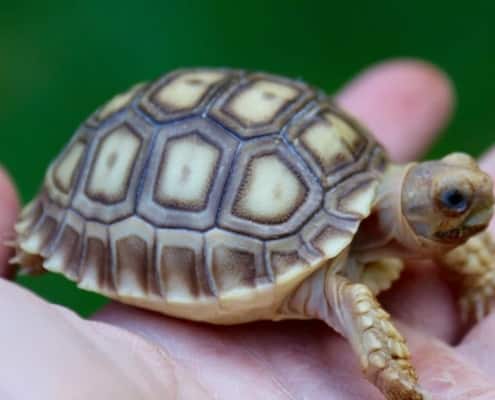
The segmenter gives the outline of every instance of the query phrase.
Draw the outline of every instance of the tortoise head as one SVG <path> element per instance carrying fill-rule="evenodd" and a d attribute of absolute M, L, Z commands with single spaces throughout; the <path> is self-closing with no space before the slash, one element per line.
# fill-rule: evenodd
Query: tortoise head
<path fill-rule="evenodd" d="M 423 247 L 454 247 L 463 243 L 473 235 L 485 229 L 491 220 L 493 209 L 493 186 L 491 178 L 481 170 L 475 160 L 463 153 L 453 153 L 437 161 L 430 161 L 414 164 L 409 168 L 404 178 L 402 189 L 401 202 L 402 213 L 416 237 Z"/>

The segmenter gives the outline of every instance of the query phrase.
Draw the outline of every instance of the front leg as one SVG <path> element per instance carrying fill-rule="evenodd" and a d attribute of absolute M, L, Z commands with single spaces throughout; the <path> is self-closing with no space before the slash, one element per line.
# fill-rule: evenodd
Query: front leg
<path fill-rule="evenodd" d="M 404 268 L 404 263 L 401 259 L 390 257 L 386 258 L 382 258 L 375 261 L 365 263 L 361 263 L 356 260 L 353 262 L 351 261 L 345 270 L 340 273 L 354 283 L 361 283 L 368 287 L 373 294 L 377 295 L 384 291 L 389 289 L 395 281 L 399 279 L 401 273 Z"/>
<path fill-rule="evenodd" d="M 473 319 L 479 322 L 482 319 L 490 312 L 491 304 L 495 297 L 495 242 L 493 237 L 487 230 L 473 237 L 464 244 L 448 253 L 439 261 L 443 266 L 454 272 L 456 278 L 460 284 L 461 292 L 459 302 L 462 320 L 466 323 Z"/>
<path fill-rule="evenodd" d="M 346 278 L 333 272 L 331 267 L 317 272 L 303 283 L 286 301 L 281 311 L 286 316 L 301 316 L 320 319 L 324 321 L 347 339 L 358 357 L 365 376 L 378 387 L 388 400 L 426 400 L 430 397 L 419 387 L 416 374 L 410 360 L 410 355 L 404 339 L 391 323 L 389 314 L 385 312 L 367 286 L 357 283 L 353 283 Z"/>

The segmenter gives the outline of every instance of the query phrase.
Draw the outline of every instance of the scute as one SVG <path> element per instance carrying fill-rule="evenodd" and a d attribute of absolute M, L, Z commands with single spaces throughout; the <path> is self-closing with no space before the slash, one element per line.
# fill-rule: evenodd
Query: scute
<path fill-rule="evenodd" d="M 234 167 L 235 174 L 231 175 L 219 213 L 218 225 L 229 230 L 246 233 L 252 236 L 266 239 L 275 238 L 293 233 L 298 230 L 311 214 L 315 212 L 321 205 L 323 195 L 320 185 L 307 169 L 303 168 L 286 144 L 278 138 L 269 137 L 253 140 L 246 143 L 239 152 Z"/>
<path fill-rule="evenodd" d="M 287 121 L 315 95 L 312 89 L 305 84 L 284 78 L 266 74 L 248 74 L 238 84 L 232 85 L 224 91 L 210 109 L 210 115 L 224 125 L 231 128 L 236 134 L 243 138 L 247 138 L 280 132 Z"/>
<path fill-rule="evenodd" d="M 307 276 L 340 254 L 350 243 L 361 222 L 369 213 L 384 166 L 384 150 L 354 120 L 336 107 L 328 98 L 304 83 L 268 74 L 211 68 L 174 71 L 149 84 L 140 84 L 117 96 L 91 116 L 49 168 L 40 194 L 23 212 L 16 226 L 18 235 L 15 262 L 64 274 L 83 288 L 96 291 L 117 299 L 179 317 L 221 323 L 234 323 L 276 317 L 276 309 L 285 296 Z"/>
<path fill-rule="evenodd" d="M 183 70 L 175 71 L 156 80 L 148 91 L 144 94 L 140 100 L 139 105 L 142 110 L 158 121 L 163 122 L 203 113 L 209 102 L 219 89 L 223 87 L 229 82 L 238 80 L 240 76 L 240 71 L 214 69 L 196 69 L 192 70 Z"/>
<path fill-rule="evenodd" d="M 307 188 L 304 183 L 290 168 L 278 154 L 263 154 L 250 160 L 240 185 L 236 200 L 233 206 L 234 212 L 239 217 L 262 223 L 278 223 L 285 222 L 301 205 L 307 197 Z"/>
<path fill-rule="evenodd" d="M 375 143 L 352 118 L 341 111 L 331 102 L 324 100 L 315 104 L 305 117 L 298 120 L 290 126 L 288 133 L 288 140 L 298 151 L 319 179 L 324 188 L 328 190 L 339 182 L 357 171 L 366 170 L 371 150 L 376 147 Z"/>
<path fill-rule="evenodd" d="M 223 188 L 231 170 L 232 161 L 240 143 L 224 129 L 209 121 L 202 118 L 192 118 L 179 124 L 161 126 L 155 134 L 155 140 L 149 158 L 137 207 L 137 213 L 143 218 L 160 227 L 188 228 L 202 231 L 214 227 L 222 195 Z M 176 187 L 167 187 L 167 183 L 176 179 L 184 179 L 180 186 L 183 190 L 180 195 Z M 180 171 L 168 172 L 170 167 L 166 162 L 172 157 Z M 204 179 L 200 184 L 193 184 L 197 179 Z M 196 150 L 192 153 L 191 148 L 196 144 Z"/>
<path fill-rule="evenodd" d="M 56 202 L 64 207 L 68 206 L 75 189 L 79 177 L 82 172 L 84 159 L 89 143 L 89 131 L 82 126 L 63 150 L 59 156 L 51 163 L 45 176 L 43 187 L 50 193 L 50 197 Z"/>
<path fill-rule="evenodd" d="M 129 126 L 125 124 L 118 126 L 107 134 L 102 138 L 95 155 L 93 164 L 86 183 L 85 193 L 88 198 L 100 202 L 108 204 L 112 204 L 123 201 L 126 196 L 130 178 L 134 169 L 137 156 L 142 146 L 142 141 L 138 134 Z"/>
<path fill-rule="evenodd" d="M 92 133 L 85 155 L 85 164 L 81 168 L 81 173 L 71 200 L 71 207 L 87 219 L 105 223 L 111 223 L 132 216 L 136 207 L 136 195 L 147 160 L 153 134 L 154 127 L 130 109 L 127 113 L 118 113 L 110 121 L 105 121 L 103 125 Z"/>

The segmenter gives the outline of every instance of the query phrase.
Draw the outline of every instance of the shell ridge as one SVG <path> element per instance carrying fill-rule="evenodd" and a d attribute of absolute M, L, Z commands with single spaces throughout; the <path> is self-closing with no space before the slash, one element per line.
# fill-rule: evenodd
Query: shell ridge
<path fill-rule="evenodd" d="M 42 197 L 47 195 L 40 194 L 38 199 L 35 203 L 30 213 L 16 223 L 15 228 L 19 238 L 22 240 L 28 237 L 32 234 L 42 218 L 45 211 Z"/>
<path fill-rule="evenodd" d="M 280 131 L 276 132 L 269 133 L 262 135 L 250 137 L 242 137 L 236 133 L 233 129 L 223 124 L 212 116 L 208 115 L 204 118 L 211 122 L 212 122 L 219 127 L 223 129 L 232 136 L 236 140 L 246 144 L 260 139 L 268 139 L 272 138 L 274 139 L 278 138 L 280 141 L 281 135 Z"/>
<path fill-rule="evenodd" d="M 321 181 L 312 170 L 310 166 L 306 160 L 298 153 L 296 149 L 291 142 L 287 137 L 289 131 L 291 127 L 301 122 L 306 118 L 311 117 L 321 111 L 321 105 L 317 99 L 313 99 L 306 104 L 284 125 L 280 132 L 280 136 L 282 140 L 288 147 L 292 154 L 296 156 L 306 167 L 306 169 L 310 172 L 321 185 Z"/>
<path fill-rule="evenodd" d="M 219 292 L 213 276 L 211 270 L 211 265 L 209 265 L 208 250 L 208 241 L 203 238 L 202 255 L 203 263 L 196 263 L 196 278 L 201 276 L 199 269 L 202 268 L 204 273 L 206 276 L 206 282 L 208 286 L 209 291 L 214 297 L 219 298 Z"/>
<path fill-rule="evenodd" d="M 80 280 L 80 275 L 81 269 L 83 262 L 85 253 L 87 250 L 87 244 L 85 239 L 86 231 L 86 223 L 84 223 L 80 235 L 80 239 L 79 237 L 81 249 L 79 252 L 78 259 L 76 263 L 75 261 L 74 268 L 74 272 L 76 279 L 77 282 L 81 281 Z"/>
<path fill-rule="evenodd" d="M 64 155 L 74 144 L 80 141 L 84 144 L 84 150 L 78 165 L 74 171 L 75 176 L 72 178 L 73 182 L 67 194 L 66 207 L 71 206 L 74 198 L 79 188 L 81 181 L 86 173 L 87 166 L 90 155 L 91 147 L 95 144 L 91 143 L 91 137 L 87 137 L 95 133 L 95 130 L 90 127 L 85 126 L 81 126 L 78 130 L 73 139 L 61 150 L 60 155 L 53 163 L 53 167 L 55 167 Z M 50 196 L 47 189 L 46 197 L 59 206 L 64 207 L 63 202 L 61 204 Z M 55 168 L 53 168 L 52 174 L 55 174 Z M 50 171 L 52 166 L 49 167 L 48 171 Z M 51 179 L 56 179 L 53 175 Z"/>
<path fill-rule="evenodd" d="M 153 243 L 151 247 L 151 253 L 149 273 L 148 278 L 148 289 L 158 296 L 165 298 L 166 294 L 160 277 L 159 268 L 160 264 L 158 258 L 158 244 L 157 229 L 153 227 Z"/>
<path fill-rule="evenodd" d="M 231 177 L 234 171 L 235 166 L 239 155 L 243 146 L 243 142 L 239 142 L 236 149 L 235 153 L 231 161 L 227 175 L 224 184 L 224 188 L 230 184 Z M 218 202 L 217 209 L 215 210 L 214 227 L 207 229 L 211 230 L 218 226 L 218 221 L 220 217 L 220 214 L 223 208 L 224 199 L 227 194 L 227 190 L 223 190 L 221 194 L 220 198 Z"/>
<path fill-rule="evenodd" d="M 133 214 L 136 215 L 138 206 L 143 192 L 143 188 L 146 181 L 147 176 L 149 172 L 149 164 L 150 164 L 154 149 L 160 130 L 158 127 L 155 127 L 147 144 L 146 154 L 144 160 L 143 164 L 142 169 L 138 178 L 138 182 L 136 188 L 136 192 L 134 198 L 134 203 Z"/>
<path fill-rule="evenodd" d="M 108 278 L 111 283 L 111 287 L 115 288 L 118 292 L 118 276 L 117 265 L 114 255 L 113 257 L 111 237 L 109 228 L 105 224 L 105 238 L 107 246 L 106 249 L 107 265 L 107 269 L 105 273 L 107 274 Z"/>
<path fill-rule="evenodd" d="M 269 259 L 269 253 L 267 250 L 266 242 L 262 240 L 262 251 L 265 269 L 266 272 L 270 283 L 274 283 L 275 281 L 275 275 L 273 269 L 273 268 Z"/>
<path fill-rule="evenodd" d="M 208 102 L 204 107 L 203 111 L 200 115 L 204 118 L 208 118 L 208 115 L 211 109 L 215 104 L 229 88 L 240 83 L 244 79 L 246 75 L 246 71 L 243 70 L 227 69 L 225 70 L 233 76 L 229 79 L 223 84 L 219 85 L 213 89 L 214 93 Z"/>
<path fill-rule="evenodd" d="M 67 219 L 69 210 L 67 209 L 65 210 L 64 210 L 62 218 L 60 220 L 57 225 L 57 230 L 53 240 L 52 240 L 50 245 L 48 246 L 43 255 L 44 258 L 47 259 L 51 257 L 54 253 L 59 242 L 61 238 L 62 237 L 64 224 L 65 224 Z"/>
<path fill-rule="evenodd" d="M 48 211 L 46 206 L 42 200 L 41 203 L 42 210 L 38 218 L 31 226 L 29 231 L 23 239 L 21 243 L 27 241 L 32 238 L 35 233 L 39 230 L 42 224 L 45 220 L 48 214 Z M 49 197 L 46 195 L 44 200 Z M 37 249 L 38 253 L 41 249 Z"/>

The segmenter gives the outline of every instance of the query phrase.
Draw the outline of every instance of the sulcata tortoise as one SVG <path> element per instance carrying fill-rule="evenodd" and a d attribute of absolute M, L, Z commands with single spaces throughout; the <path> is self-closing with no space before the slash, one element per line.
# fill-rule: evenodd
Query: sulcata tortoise
<path fill-rule="evenodd" d="M 365 128 L 338 107 L 326 94 L 300 81 L 267 74 L 225 69 L 187 69 L 171 72 L 151 83 L 139 84 L 112 99 L 82 124 L 60 156 L 51 164 L 39 195 L 23 209 L 16 227 L 15 256 L 11 261 L 31 272 L 46 270 L 62 273 L 81 287 L 120 301 L 176 317 L 218 324 L 238 324 L 256 320 L 321 319 L 349 341 L 367 378 L 381 390 L 387 400 L 427 399 L 429 395 L 419 386 L 406 344 L 375 297 L 398 279 L 406 259 L 434 259 L 461 279 L 461 311 L 465 318 L 483 318 L 494 290 L 493 240 L 485 230 L 492 216 L 492 181 L 469 155 L 453 153 L 440 160 L 399 165 L 388 162 L 384 149 Z"/>

